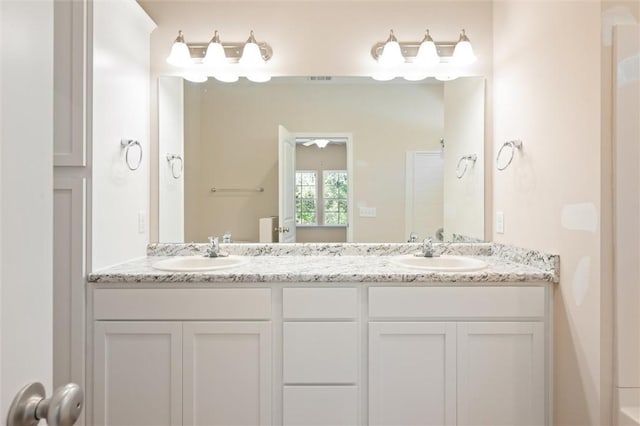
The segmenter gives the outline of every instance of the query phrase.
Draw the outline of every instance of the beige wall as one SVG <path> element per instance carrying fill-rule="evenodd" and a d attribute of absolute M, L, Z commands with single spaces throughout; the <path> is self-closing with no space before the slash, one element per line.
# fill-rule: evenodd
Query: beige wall
<path fill-rule="evenodd" d="M 356 83 L 278 84 L 261 85 L 246 83 L 231 85 L 210 81 L 199 86 L 200 108 L 200 142 L 186 141 L 185 164 L 189 168 L 198 161 L 198 173 L 187 172 L 186 211 L 200 214 L 200 224 L 191 230 L 193 223 L 187 225 L 186 241 L 206 241 L 206 236 L 231 231 L 235 240 L 258 241 L 258 218 L 275 215 L 278 211 L 277 172 L 277 127 L 280 123 L 295 133 L 350 133 L 352 137 L 354 164 L 351 182 L 354 193 L 354 242 L 398 242 L 406 240 L 404 233 L 404 184 L 405 152 L 409 150 L 438 150 L 443 131 L 442 84 L 379 84 L 373 85 Z M 209 193 L 210 187 L 264 187 L 264 193 Z M 361 218 L 357 213 L 360 205 L 377 208 L 377 218 Z M 198 156 L 188 155 L 191 149 L 198 151 Z M 190 223 L 192 215 L 188 213 L 185 220 Z M 186 99 L 186 104 L 193 104 L 194 99 Z"/>
<path fill-rule="evenodd" d="M 600 3 L 591 1 L 522 2 L 518 1 L 494 2 L 494 153 L 505 140 L 521 138 L 525 146 L 506 172 L 494 172 L 494 211 L 504 211 L 505 234 L 494 233 L 495 241 L 560 253 L 562 263 L 560 284 L 555 292 L 554 325 L 554 425 L 601 425 L 600 292 L 600 206 L 601 162 L 600 37 Z"/>
<path fill-rule="evenodd" d="M 275 51 L 269 67 L 275 76 L 309 75 L 356 76 L 370 75 L 376 65 L 369 53 L 373 44 L 386 38 L 391 27 L 401 40 L 420 40 L 427 26 L 436 40 L 457 40 L 460 28 L 466 28 L 479 61 L 465 71 L 472 75 L 487 76 L 487 88 L 491 88 L 492 46 L 492 1 L 322 1 L 318 0 L 304 1 L 194 1 L 184 0 L 178 1 L 138 0 L 158 25 L 152 36 L 151 132 L 153 141 L 157 141 L 157 86 L 153 79 L 159 75 L 177 73 L 164 61 L 179 29 L 183 30 L 188 41 L 209 41 L 213 29 L 218 29 L 224 41 L 237 42 L 246 40 L 249 30 L 253 29 L 259 41 L 268 41 Z M 151 164 L 151 241 L 157 241 L 158 171 L 157 164 Z M 486 141 L 491 141 L 491 98 L 487 96 L 487 114 Z M 157 158 L 157 142 L 152 145 L 151 158 Z M 487 191 L 485 195 L 489 207 L 492 195 Z M 491 183 L 489 174 L 486 185 Z"/>

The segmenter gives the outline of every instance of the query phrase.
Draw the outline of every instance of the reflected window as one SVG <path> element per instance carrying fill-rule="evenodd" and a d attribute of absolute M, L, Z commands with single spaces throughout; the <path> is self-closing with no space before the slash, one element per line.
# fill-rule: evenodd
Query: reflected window
<path fill-rule="evenodd" d="M 322 177 L 320 180 L 318 171 L 312 170 L 297 170 L 295 177 L 296 219 L 296 224 L 302 226 L 347 226 L 348 211 L 347 207 L 348 179 L 346 170 L 321 170 Z"/>
<path fill-rule="evenodd" d="M 295 175 L 295 189 L 296 211 L 296 224 L 301 225 L 317 225 L 317 204 L 318 200 L 317 181 L 317 175 L 316 171 L 310 171 L 298 170 Z"/>
<path fill-rule="evenodd" d="M 347 195 L 348 191 L 347 172 L 344 170 L 324 170 L 322 183 L 323 185 L 323 217 L 325 225 L 347 225 Z"/>

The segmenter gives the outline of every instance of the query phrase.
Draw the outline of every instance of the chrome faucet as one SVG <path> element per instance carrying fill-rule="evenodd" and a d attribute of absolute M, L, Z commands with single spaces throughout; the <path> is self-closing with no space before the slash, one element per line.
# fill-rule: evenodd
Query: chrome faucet
<path fill-rule="evenodd" d="M 435 257 L 433 251 L 433 246 L 432 239 L 430 238 L 425 238 L 422 245 L 422 256 L 427 257 Z"/>
<path fill-rule="evenodd" d="M 409 236 L 409 238 L 407 242 L 412 243 L 414 243 L 418 241 L 418 234 L 415 232 L 411 232 Z"/>
<path fill-rule="evenodd" d="M 218 257 L 224 257 L 227 255 L 220 251 L 219 241 L 218 237 L 209 236 L 208 239 L 210 244 L 207 248 L 204 256 L 213 258 Z"/>

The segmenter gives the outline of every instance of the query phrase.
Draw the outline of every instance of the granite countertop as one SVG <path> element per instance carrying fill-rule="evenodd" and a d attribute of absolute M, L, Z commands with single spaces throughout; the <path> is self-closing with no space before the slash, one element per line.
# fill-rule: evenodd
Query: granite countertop
<path fill-rule="evenodd" d="M 498 283 L 557 282 L 559 274 L 559 256 L 518 249 L 509 250 L 492 244 L 468 244 L 436 246 L 436 252 L 444 254 L 461 254 L 482 259 L 489 265 L 486 269 L 470 272 L 435 272 L 396 265 L 390 261 L 392 256 L 417 252 L 415 244 L 379 245 L 366 245 L 306 244 L 282 246 L 272 249 L 265 245 L 231 245 L 224 247 L 234 255 L 248 256 L 249 263 L 232 268 L 202 272 L 168 272 L 155 269 L 151 266 L 156 262 L 177 255 L 199 255 L 205 245 L 151 245 L 149 251 L 149 256 L 120 264 L 90 274 L 88 281 L 94 283 L 150 283 L 209 282 L 213 283 L 288 282 L 303 283 L 334 282 L 461 283 Z"/>

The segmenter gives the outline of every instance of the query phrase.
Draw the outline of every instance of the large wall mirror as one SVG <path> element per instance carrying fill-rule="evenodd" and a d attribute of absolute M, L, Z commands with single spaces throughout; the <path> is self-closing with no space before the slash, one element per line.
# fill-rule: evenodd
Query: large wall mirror
<path fill-rule="evenodd" d="M 293 241 L 302 242 L 406 242 L 412 234 L 419 240 L 428 237 L 445 240 L 455 238 L 484 239 L 484 78 L 466 77 L 444 82 L 432 80 L 417 82 L 399 81 L 377 82 L 367 77 L 280 77 L 263 84 L 244 82 L 225 84 L 212 79 L 200 84 L 187 82 L 179 77 L 161 77 L 158 82 L 159 120 L 159 242 L 206 242 L 208 236 L 230 234 L 234 242 Z"/>

